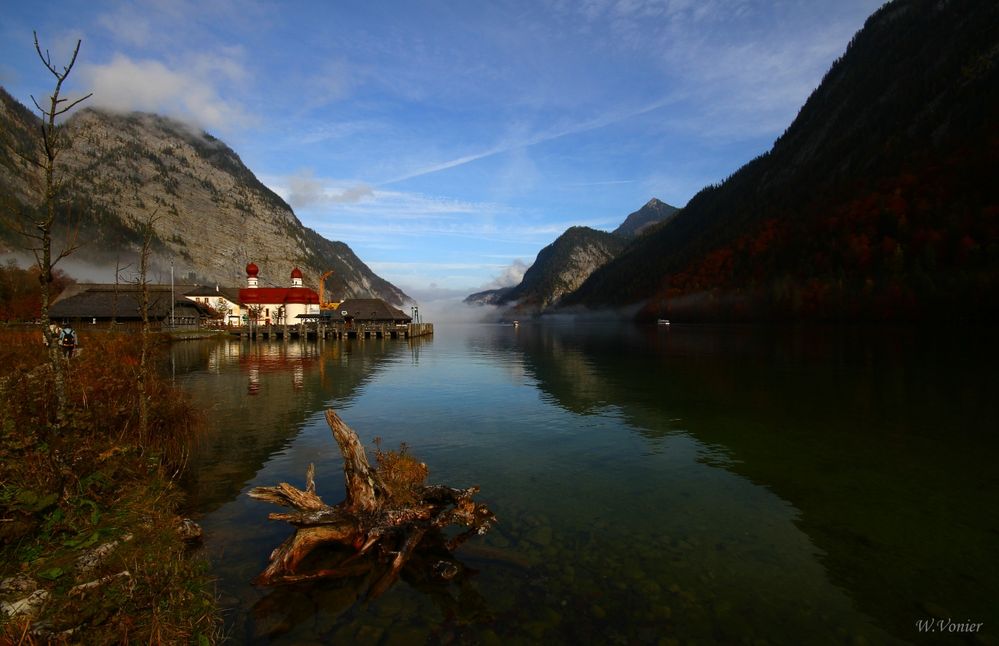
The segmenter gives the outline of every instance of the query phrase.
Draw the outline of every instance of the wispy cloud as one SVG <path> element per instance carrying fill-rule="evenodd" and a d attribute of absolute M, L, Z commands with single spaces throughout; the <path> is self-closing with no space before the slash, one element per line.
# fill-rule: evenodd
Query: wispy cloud
<path fill-rule="evenodd" d="M 333 122 L 323 122 L 309 125 L 303 130 L 303 123 L 297 123 L 291 137 L 297 145 L 312 145 L 331 141 L 348 139 L 361 134 L 383 132 L 387 130 L 386 124 L 373 120 L 345 120 Z"/>
<path fill-rule="evenodd" d="M 637 180 L 633 179 L 628 179 L 626 180 L 599 180 L 580 182 L 570 182 L 562 184 L 568 187 L 578 187 L 605 186 L 623 185 L 636 183 Z"/>

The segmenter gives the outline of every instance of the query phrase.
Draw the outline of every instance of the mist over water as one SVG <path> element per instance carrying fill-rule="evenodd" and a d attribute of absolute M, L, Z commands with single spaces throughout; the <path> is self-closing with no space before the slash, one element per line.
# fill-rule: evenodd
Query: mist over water
<path fill-rule="evenodd" d="M 490 305 L 472 305 L 462 301 L 468 294 L 456 295 L 448 290 L 441 290 L 444 294 L 424 293 L 422 298 L 417 297 L 417 303 L 421 320 L 428 323 L 459 324 L 487 323 L 496 322 L 502 317 L 502 308 Z M 407 306 L 403 306 L 403 311 L 407 314 L 411 314 Z"/>

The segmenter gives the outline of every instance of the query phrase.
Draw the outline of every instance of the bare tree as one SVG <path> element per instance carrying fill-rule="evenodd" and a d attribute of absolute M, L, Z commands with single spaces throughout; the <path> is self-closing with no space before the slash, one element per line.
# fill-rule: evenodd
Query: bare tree
<path fill-rule="evenodd" d="M 115 282 L 114 283 L 112 305 L 112 312 L 110 324 L 110 328 L 113 332 L 117 325 L 118 302 L 119 300 L 119 288 L 122 272 L 125 271 L 131 267 L 130 263 L 122 267 L 120 256 L 116 260 Z"/>
<path fill-rule="evenodd" d="M 150 317 L 149 318 L 150 301 L 148 275 L 149 263 L 155 231 L 155 227 L 159 217 L 156 209 L 142 224 L 141 229 L 143 242 L 139 258 L 139 273 L 136 279 L 139 289 L 139 305 L 142 322 L 141 333 L 141 344 L 140 357 L 136 379 L 136 387 L 139 398 L 139 423 L 140 437 L 144 440 L 148 438 L 148 420 L 147 365 L 150 352 L 151 340 Z"/>
<path fill-rule="evenodd" d="M 31 249 L 34 254 L 39 271 L 39 280 L 41 288 L 41 321 L 54 375 L 54 387 L 58 403 L 56 424 L 60 426 L 64 419 L 67 406 L 64 368 L 61 353 L 50 325 L 49 309 L 51 304 L 53 278 L 53 269 L 60 260 L 73 252 L 77 247 L 74 236 L 70 235 L 65 246 L 53 255 L 52 242 L 53 229 L 57 219 L 59 196 L 62 183 L 57 174 L 57 162 L 61 154 L 71 143 L 66 134 L 64 125 L 56 121 L 93 94 L 89 94 L 71 101 L 61 97 L 62 87 L 75 65 L 81 44 L 78 40 L 67 65 L 60 69 L 52 60 L 48 49 L 43 52 L 38 39 L 37 32 L 33 32 L 35 49 L 42 62 L 57 81 L 46 105 L 41 104 L 32 96 L 32 101 L 40 113 L 42 122 L 40 128 L 40 151 L 38 157 L 20 156 L 43 173 L 44 181 L 43 189 L 44 207 L 34 221 L 34 229 L 24 230 L 32 243 Z"/>

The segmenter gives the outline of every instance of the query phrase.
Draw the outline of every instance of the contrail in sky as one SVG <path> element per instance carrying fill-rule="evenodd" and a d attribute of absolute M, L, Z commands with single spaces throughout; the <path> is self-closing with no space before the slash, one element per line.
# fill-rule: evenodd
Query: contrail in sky
<path fill-rule="evenodd" d="M 522 140 L 510 142 L 498 145 L 481 152 L 464 156 L 418 169 L 409 173 L 378 183 L 378 187 L 388 185 L 453 168 L 509 151 L 529 147 L 566 136 L 602 128 L 618 122 L 647 114 L 677 101 L 679 97 L 671 96 L 657 101 L 642 108 L 624 113 L 613 113 L 562 128 L 540 133 Z"/>

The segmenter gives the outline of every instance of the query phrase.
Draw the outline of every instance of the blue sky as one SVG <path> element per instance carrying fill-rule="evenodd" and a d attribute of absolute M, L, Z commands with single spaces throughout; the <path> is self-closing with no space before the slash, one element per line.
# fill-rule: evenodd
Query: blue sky
<path fill-rule="evenodd" d="M 0 84 L 25 104 L 51 90 L 51 81 L 33 51 L 32 29 L 58 61 L 64 61 L 77 38 L 84 42 L 69 90 L 95 92 L 88 106 L 157 112 L 185 120 L 226 141 L 261 180 L 285 198 L 302 221 L 326 237 L 347 242 L 370 267 L 417 298 L 469 292 L 515 281 L 540 250 L 572 224 L 610 230 L 652 197 L 682 207 L 702 186 L 719 181 L 771 146 L 864 21 L 881 3 L 877 0 L 604 0 L 285 2 L 159 0 L 147 2 L 48 0 L 41 4 L 4 0 L 0 31 Z"/>

